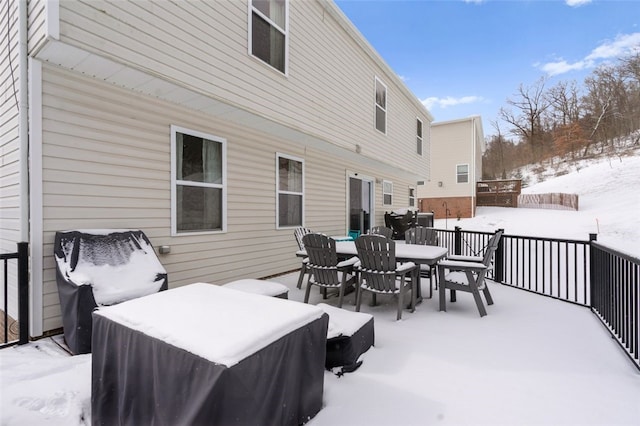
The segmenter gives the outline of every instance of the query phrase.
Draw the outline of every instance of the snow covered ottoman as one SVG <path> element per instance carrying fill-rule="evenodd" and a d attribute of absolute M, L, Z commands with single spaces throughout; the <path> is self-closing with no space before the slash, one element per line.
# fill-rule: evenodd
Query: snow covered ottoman
<path fill-rule="evenodd" d="M 325 366 L 328 369 L 340 366 L 350 367 L 354 367 L 361 355 L 374 345 L 374 320 L 372 315 L 364 313 L 350 311 L 321 303 L 316 305 L 329 315 L 329 322 L 326 345 L 327 351 Z"/>
<path fill-rule="evenodd" d="M 319 307 L 293 301 L 244 292 L 210 284 L 196 283 L 94 310 L 92 369 L 91 416 L 93 425 L 152 425 L 300 425 L 314 417 L 322 407 L 325 356 L 328 316 Z"/>
<path fill-rule="evenodd" d="M 82 354 L 91 352 L 92 312 L 97 306 L 105 306 L 154 293 L 168 288 L 167 274 L 145 233 L 140 230 L 91 230 L 80 230 L 62 231 L 55 234 L 54 250 L 58 291 L 61 308 L 65 341 L 72 353 Z"/>
<path fill-rule="evenodd" d="M 239 280 L 233 281 L 223 285 L 227 288 L 230 288 L 251 293 L 281 298 L 288 299 L 288 287 L 282 284 L 270 281 L 253 279 L 243 279 Z"/>

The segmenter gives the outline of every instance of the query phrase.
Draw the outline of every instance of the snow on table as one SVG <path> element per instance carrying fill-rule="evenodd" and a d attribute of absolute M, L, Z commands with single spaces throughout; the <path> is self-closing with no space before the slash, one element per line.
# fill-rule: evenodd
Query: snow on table
<path fill-rule="evenodd" d="M 99 308 L 96 314 L 144 334 L 185 350 L 210 361 L 230 367 L 293 331 L 319 318 L 324 314 L 323 310 L 315 306 L 278 298 L 271 298 L 204 283 L 196 283 L 124 302 L 117 305 Z"/>

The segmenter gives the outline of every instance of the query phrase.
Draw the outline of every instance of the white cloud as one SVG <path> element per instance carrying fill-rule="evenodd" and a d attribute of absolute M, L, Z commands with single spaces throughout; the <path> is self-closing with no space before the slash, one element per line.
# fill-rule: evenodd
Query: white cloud
<path fill-rule="evenodd" d="M 480 4 L 484 2 L 484 0 L 464 0 L 465 3 Z"/>
<path fill-rule="evenodd" d="M 467 96 L 456 98 L 449 96 L 444 98 L 432 97 L 427 98 L 421 101 L 426 108 L 430 110 L 434 107 L 438 107 L 443 109 L 448 107 L 455 106 L 462 104 L 468 104 L 480 102 L 485 99 L 479 96 Z"/>
<path fill-rule="evenodd" d="M 607 59 L 623 57 L 640 51 L 640 33 L 632 33 L 628 34 L 619 35 L 613 40 L 607 40 L 599 46 L 594 49 L 584 58 L 575 62 L 571 63 L 561 58 L 555 61 L 542 64 L 536 64 L 536 66 L 551 76 L 562 74 L 570 71 L 579 70 L 590 68 Z M 575 2 L 580 0 L 571 0 Z"/>
<path fill-rule="evenodd" d="M 571 7 L 578 7 L 586 4 L 591 3 L 592 0 L 566 0 L 566 4 Z"/>

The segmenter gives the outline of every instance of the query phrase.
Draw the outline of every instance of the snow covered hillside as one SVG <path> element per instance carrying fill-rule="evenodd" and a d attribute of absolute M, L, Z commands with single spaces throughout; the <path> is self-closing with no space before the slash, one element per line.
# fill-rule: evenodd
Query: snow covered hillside
<path fill-rule="evenodd" d="M 618 157 L 593 159 L 579 163 L 564 175 L 551 178 L 524 188 L 522 192 L 532 194 L 558 192 L 579 194 L 579 211 L 549 210 L 519 208 L 479 207 L 475 218 L 461 219 L 436 220 L 435 226 L 439 228 L 459 226 L 467 230 L 490 231 L 503 227 L 508 234 L 587 240 L 590 233 L 597 233 L 599 241 L 611 247 L 640 258 L 640 148 Z M 523 175 L 523 179 L 534 180 L 532 176 Z"/>

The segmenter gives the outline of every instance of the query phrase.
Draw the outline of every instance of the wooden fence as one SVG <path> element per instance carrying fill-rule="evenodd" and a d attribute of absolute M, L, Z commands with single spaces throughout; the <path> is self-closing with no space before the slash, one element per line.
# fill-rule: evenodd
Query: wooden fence
<path fill-rule="evenodd" d="M 518 207 L 518 197 L 521 192 L 521 180 L 517 179 L 512 180 L 504 180 L 480 181 L 476 183 L 476 205 L 480 206 L 517 207 Z"/>
<path fill-rule="evenodd" d="M 519 207 L 530 208 L 548 209 L 567 210 L 573 210 L 577 211 L 579 206 L 579 199 L 577 194 L 557 193 L 547 193 L 543 194 L 522 194 L 518 196 L 517 204 Z"/>

